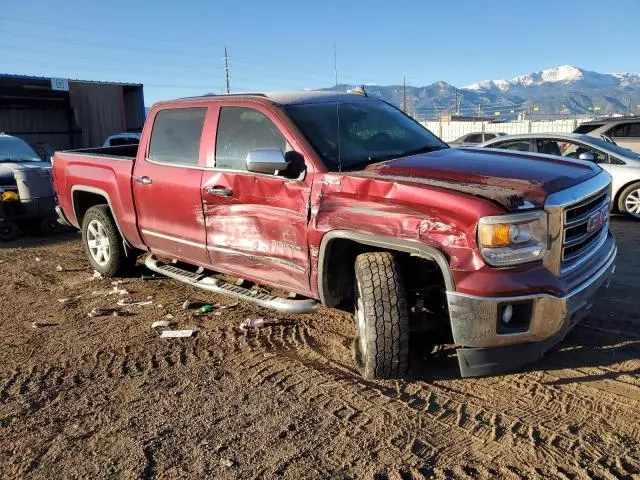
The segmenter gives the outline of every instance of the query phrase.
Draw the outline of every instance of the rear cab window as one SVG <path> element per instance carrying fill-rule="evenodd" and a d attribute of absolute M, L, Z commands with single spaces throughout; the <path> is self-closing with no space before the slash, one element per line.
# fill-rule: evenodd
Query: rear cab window
<path fill-rule="evenodd" d="M 155 117 L 152 129 L 148 155 L 149 160 L 161 163 L 194 166 L 199 164 L 200 145 L 203 127 L 207 109 L 200 107 L 193 108 L 172 108 L 159 111 Z"/>

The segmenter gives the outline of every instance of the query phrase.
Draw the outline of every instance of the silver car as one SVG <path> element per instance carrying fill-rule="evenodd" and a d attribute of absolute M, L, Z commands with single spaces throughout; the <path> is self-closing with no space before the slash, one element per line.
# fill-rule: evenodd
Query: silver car
<path fill-rule="evenodd" d="M 640 117 L 634 117 L 632 118 L 622 118 L 602 120 L 597 120 L 580 124 L 574 131 L 574 133 L 581 133 L 596 137 L 603 135 L 609 138 L 622 147 L 630 149 L 640 154 Z"/>
<path fill-rule="evenodd" d="M 483 142 L 493 139 L 497 137 L 506 135 L 505 133 L 497 132 L 472 132 L 464 135 L 448 143 L 451 146 L 459 147 L 462 146 L 475 146 Z"/>
<path fill-rule="evenodd" d="M 597 163 L 613 177 L 612 186 L 612 210 L 626 214 L 635 219 L 640 220 L 640 155 L 613 142 L 583 134 L 567 133 L 540 133 L 533 134 L 509 135 L 485 142 L 477 147 L 486 147 L 538 153 L 593 162 Z"/>

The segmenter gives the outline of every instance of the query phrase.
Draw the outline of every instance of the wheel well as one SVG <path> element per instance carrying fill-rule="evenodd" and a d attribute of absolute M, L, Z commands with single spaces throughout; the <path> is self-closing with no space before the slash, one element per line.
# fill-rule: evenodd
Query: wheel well
<path fill-rule="evenodd" d="M 83 218 L 87 210 L 92 207 L 98 205 L 108 205 L 107 199 L 103 196 L 99 194 L 80 190 L 73 191 L 73 201 L 74 213 L 79 227 L 83 226 L 82 225 Z"/>
<path fill-rule="evenodd" d="M 621 196 L 623 191 L 630 186 L 636 184 L 640 185 L 640 180 L 633 180 L 624 185 L 620 188 L 619 188 L 614 197 L 613 206 L 614 211 L 619 212 L 619 208 L 618 207 L 620 196 Z"/>
<path fill-rule="evenodd" d="M 324 288 L 324 301 L 327 306 L 337 307 L 351 310 L 353 306 L 354 266 L 356 257 L 362 253 L 371 252 L 392 252 L 400 264 L 410 307 L 426 297 L 438 297 L 435 303 L 446 305 L 446 288 L 443 274 L 439 266 L 435 261 L 405 252 L 363 244 L 349 239 L 336 238 L 327 245 L 324 255 L 323 278 L 319 279 Z"/>

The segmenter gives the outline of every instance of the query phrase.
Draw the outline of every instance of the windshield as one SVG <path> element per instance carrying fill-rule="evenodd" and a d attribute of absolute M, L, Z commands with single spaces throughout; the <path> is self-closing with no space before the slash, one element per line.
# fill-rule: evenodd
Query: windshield
<path fill-rule="evenodd" d="M 638 158 L 639 154 L 631 150 L 620 146 L 613 142 L 607 141 L 600 138 L 588 137 L 588 142 L 594 145 L 607 150 L 613 153 L 630 158 Z"/>
<path fill-rule="evenodd" d="M 5 135 L 0 135 L 0 162 L 4 162 L 43 161 L 36 153 L 28 144 L 19 138 Z"/>
<path fill-rule="evenodd" d="M 381 101 L 361 101 L 350 103 L 328 103 L 295 105 L 287 107 L 286 111 L 312 145 L 330 171 L 337 171 L 364 167 L 368 164 L 418 153 L 448 148 L 448 146 L 429 131 L 394 107 Z M 338 123 L 340 134 L 338 138 Z"/>

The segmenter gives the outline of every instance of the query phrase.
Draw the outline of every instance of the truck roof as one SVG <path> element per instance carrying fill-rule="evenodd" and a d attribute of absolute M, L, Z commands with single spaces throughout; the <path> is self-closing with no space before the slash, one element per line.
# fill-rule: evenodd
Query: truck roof
<path fill-rule="evenodd" d="M 343 92 L 312 90 L 307 90 L 303 91 L 297 91 L 263 92 L 265 93 L 255 92 L 239 93 L 215 95 L 216 94 L 193 97 L 182 98 L 174 101 L 197 100 L 209 99 L 214 100 L 223 100 L 226 98 L 244 98 L 268 100 L 282 106 L 304 104 L 344 102 L 347 97 L 349 102 L 360 101 L 366 101 L 372 98 L 364 95 L 348 92 Z M 165 104 L 174 102 L 173 100 L 159 103 Z"/>

